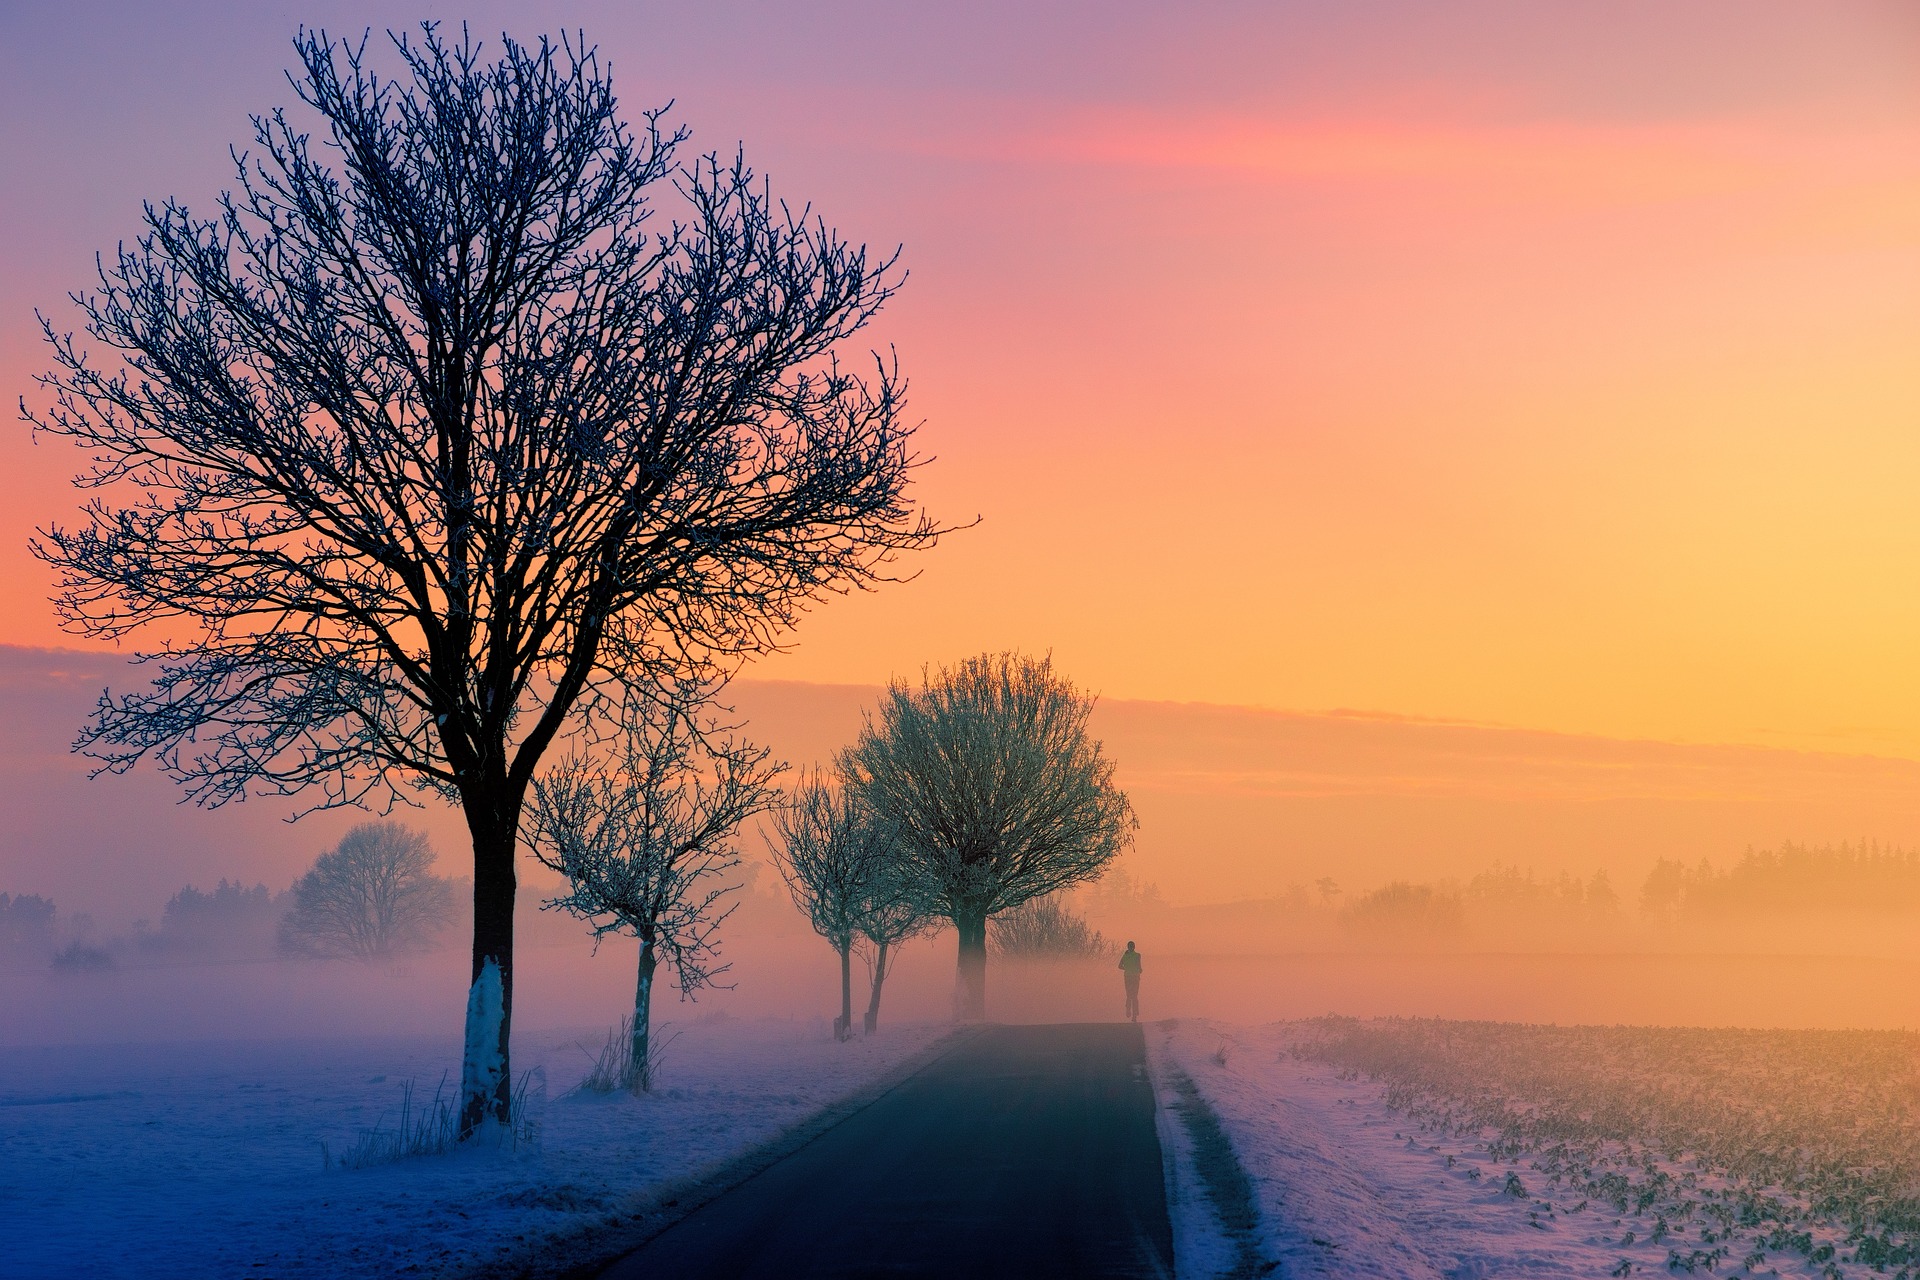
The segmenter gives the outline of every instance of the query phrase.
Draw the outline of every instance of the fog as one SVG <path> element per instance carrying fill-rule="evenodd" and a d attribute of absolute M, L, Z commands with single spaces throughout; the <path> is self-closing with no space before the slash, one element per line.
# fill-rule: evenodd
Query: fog
<path fill-rule="evenodd" d="M 1920 827 L 1920 767 L 1901 760 L 1611 740 L 1380 717 L 1107 701 L 1094 721 L 1141 816 L 1137 845 L 1106 880 L 1064 900 L 1114 947 L 1133 938 L 1145 955 L 1144 1014 L 1256 1021 L 1336 1012 L 1559 1021 L 1842 1027 L 1920 1026 L 1920 863 L 1895 849 Z M 439 948 L 380 964 L 285 959 L 272 949 L 271 920 L 291 883 L 363 813 L 320 813 L 288 824 L 289 804 L 256 800 L 211 813 L 190 806 L 153 770 L 93 781 L 65 748 L 102 685 L 135 679 L 113 655 L 0 650 L 0 708 L 12 730 L 3 748 L 0 892 L 29 900 L 0 939 L 0 1039 L 16 1044 L 407 1034 L 458 1037 L 468 975 L 460 921 L 444 932 Z M 738 908 L 723 930 L 724 988 L 685 1003 L 664 985 L 654 1007 L 664 1023 L 716 1017 L 831 1018 L 837 1003 L 837 960 L 794 911 L 751 831 Z M 515 1017 L 520 1028 L 600 1034 L 631 1007 L 635 944 L 611 937 L 596 950 L 583 924 L 538 908 L 558 885 L 531 861 L 523 866 Z M 822 762 L 855 734 L 872 688 L 743 681 L 732 692 L 735 719 L 790 764 Z M 1122 989 L 1110 957 L 1048 963 L 996 956 L 988 976 L 991 1015 L 1007 1021 L 1119 1017 Z M 950 1017 L 955 940 L 948 931 L 908 946 L 887 986 L 882 1022 Z M 459 817 L 437 806 L 394 815 L 431 834 L 443 876 L 468 874 Z M 106 955 L 100 965 L 56 970 L 49 953 L 80 941 Z"/>

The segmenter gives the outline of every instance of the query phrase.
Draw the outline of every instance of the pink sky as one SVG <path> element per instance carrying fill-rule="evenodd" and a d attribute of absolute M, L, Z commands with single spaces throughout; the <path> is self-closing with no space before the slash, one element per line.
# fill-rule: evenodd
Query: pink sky
<path fill-rule="evenodd" d="M 821 608 L 755 677 L 867 685 L 983 649 L 1051 650 L 1062 667 L 1107 697 L 1394 713 L 1580 734 L 1920 756 L 1920 152 L 1920 16 L 1903 3 L 1376 4 L 484 5 L 433 14 L 526 36 L 582 25 L 602 45 L 632 110 L 673 98 L 699 144 L 747 156 L 851 236 L 904 249 L 911 282 L 872 340 L 897 343 L 930 454 L 922 493 L 938 515 L 983 522 L 915 562 L 916 582 Z M 34 306 L 70 325 L 63 292 L 86 285 L 93 254 L 136 232 L 140 200 L 175 195 L 206 209 L 252 111 L 288 102 L 289 35 L 302 20 L 342 31 L 410 23 L 419 9 L 372 4 L 77 5 L 0 9 L 1 384 L 37 402 Z M 44 572 L 22 550 L 32 528 L 70 512 L 73 456 L 16 428 L 0 435 L 0 642 L 59 645 Z M 1848 822 L 1840 788 L 1828 830 L 1782 830 L 1782 838 L 1913 837 L 1889 809 L 1883 831 Z"/>

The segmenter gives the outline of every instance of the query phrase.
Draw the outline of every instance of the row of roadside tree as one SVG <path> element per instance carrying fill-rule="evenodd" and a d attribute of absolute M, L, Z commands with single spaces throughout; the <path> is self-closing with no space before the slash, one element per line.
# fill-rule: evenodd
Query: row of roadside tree
<path fill-rule="evenodd" d="M 905 281 L 898 255 L 847 242 L 803 201 L 777 199 L 736 146 L 697 155 L 663 108 L 623 113 L 607 69 L 585 37 L 483 45 L 430 24 L 379 44 L 305 29 L 294 39 L 293 108 L 262 110 L 210 217 L 173 199 L 146 204 L 142 230 L 102 257 L 91 291 L 75 294 L 81 333 L 43 322 L 53 367 L 22 407 L 35 432 L 74 444 L 88 501 L 71 524 L 42 527 L 33 549 L 52 569 L 61 625 L 91 643 L 124 645 L 149 662 L 147 686 L 104 693 L 78 744 L 109 772 L 154 763 L 204 806 L 260 795 L 381 810 L 428 793 L 458 807 L 471 840 L 472 944 L 460 1091 L 460 1135 L 511 1122 L 516 864 L 528 832 L 539 855 L 572 870 L 573 906 L 604 923 L 652 908 L 627 896 L 628 831 L 725 820 L 770 799 L 771 761 L 728 748 L 707 715 L 715 693 L 824 599 L 893 580 L 896 560 L 952 532 L 918 505 L 910 482 L 923 462 L 894 353 L 851 348 Z M 958 929 L 966 1013 L 984 1008 L 985 920 L 1047 884 L 1090 872 L 1120 836 L 1072 851 L 1057 833 L 1132 821 L 1110 786 L 1041 791 L 1013 805 L 1015 785 L 1098 775 L 1105 765 L 1013 665 L 988 662 L 889 696 L 868 733 L 833 765 L 832 780 L 893 825 L 928 903 Z M 959 730 L 962 701 L 998 681 L 1006 697 L 970 724 L 984 743 L 1018 724 L 1041 746 L 1079 752 L 1076 769 L 1048 772 L 1034 755 L 943 757 L 935 728 Z M 655 757 L 720 794 L 651 784 Z M 692 980 L 698 949 L 657 941 Z M 641 771 L 614 767 L 636 741 Z M 656 820 L 657 798 L 684 807 Z"/>
<path fill-rule="evenodd" d="M 638 962 L 627 1084 L 646 1088 L 651 1072 L 651 1006 L 657 970 L 667 964 L 684 995 L 710 985 L 725 968 L 716 957 L 745 821 L 770 810 L 771 851 L 796 904 L 839 955 L 841 1000 L 834 1033 L 844 1039 L 852 1033 L 852 952 L 861 939 L 874 949 L 865 1028 L 877 1027 L 886 975 L 901 943 L 941 923 L 952 925 L 957 939 L 955 1012 L 962 1020 L 986 1017 L 987 925 L 991 918 L 1097 878 L 1130 843 L 1137 820 L 1087 722 L 1094 703 L 1043 659 L 1003 652 L 928 671 L 917 686 L 893 682 L 857 737 L 831 765 L 805 770 L 784 794 L 769 753 L 669 702 L 636 719 L 610 749 L 568 757 L 535 783 L 525 834 L 536 857 L 566 878 L 567 890 L 548 904 L 587 919 L 598 936 L 619 933 L 637 938 Z"/>

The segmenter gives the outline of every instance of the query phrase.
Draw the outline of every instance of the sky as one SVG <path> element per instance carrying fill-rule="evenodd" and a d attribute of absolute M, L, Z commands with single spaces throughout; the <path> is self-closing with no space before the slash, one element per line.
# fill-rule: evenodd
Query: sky
<path fill-rule="evenodd" d="M 781 193 L 877 248 L 900 246 L 910 281 L 867 340 L 899 351 L 926 456 L 918 492 L 939 518 L 979 523 L 905 565 L 915 580 L 818 608 L 753 678 L 864 686 L 983 650 L 1049 651 L 1063 670 L 1108 699 L 1412 717 L 1560 735 L 1920 758 L 1920 431 L 1920 10 L 1897 3 L 1064 4 L 1027 2 L 959 6 L 711 4 L 0 5 L 0 389 L 41 405 L 36 307 L 67 328 L 96 254 L 137 233 L 141 200 L 175 197 L 207 210 L 255 111 L 289 103 L 290 36 L 302 21 L 342 34 L 435 17 L 527 37 L 581 27 L 602 48 L 630 113 L 671 100 L 699 147 L 744 152 Z M 0 430 L 0 644 L 66 646 L 26 539 L 73 511 L 74 453 L 17 425 Z M 1837 821 L 1793 838 L 1915 837 L 1902 821 L 1874 831 Z"/>

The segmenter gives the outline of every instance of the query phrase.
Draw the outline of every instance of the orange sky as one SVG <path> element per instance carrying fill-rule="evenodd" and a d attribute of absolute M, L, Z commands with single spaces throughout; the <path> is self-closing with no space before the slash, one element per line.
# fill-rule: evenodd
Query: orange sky
<path fill-rule="evenodd" d="M 809 200 L 852 236 L 903 246 L 912 281 L 874 340 L 897 342 L 930 453 L 922 493 L 940 516 L 984 522 L 916 562 L 918 581 L 819 610 L 760 676 L 863 684 L 985 648 L 1051 649 L 1068 672 L 1114 697 L 1384 711 L 1612 735 L 1920 755 L 1920 24 L 1907 4 L 1321 4 L 1145 5 L 830 6 L 801 15 L 776 6 L 470 5 L 478 30 L 588 27 L 633 109 L 673 96 L 701 145 L 746 148 L 784 194 Z M 62 291 L 85 284 L 92 253 L 135 231 L 139 200 L 176 194 L 204 209 L 250 111 L 286 102 L 287 37 L 300 19 L 346 29 L 411 21 L 402 5 L 195 6 L 190 18 L 149 6 L 85 5 L 0 10 L 1 385 L 33 401 L 34 305 L 68 321 Z M 58 644 L 42 571 L 21 549 L 32 527 L 70 510 L 73 457 L 17 428 L 0 434 L 0 643 Z"/>

